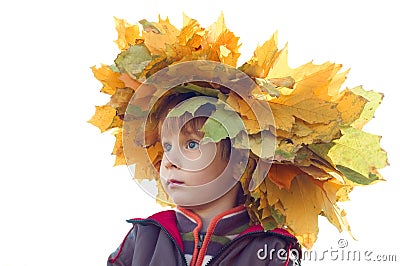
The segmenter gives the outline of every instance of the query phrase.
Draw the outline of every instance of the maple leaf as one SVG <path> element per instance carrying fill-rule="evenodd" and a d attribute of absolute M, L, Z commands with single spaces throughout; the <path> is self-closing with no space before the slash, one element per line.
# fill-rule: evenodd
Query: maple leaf
<path fill-rule="evenodd" d="M 338 110 L 341 114 L 341 125 L 349 125 L 359 118 L 364 109 L 364 107 L 368 101 L 368 100 L 350 90 L 346 89 L 341 93 L 337 96 L 336 102 L 338 102 L 337 108 Z"/>
<path fill-rule="evenodd" d="M 351 127 L 343 127 L 341 131 L 343 135 L 340 139 L 336 140 L 331 144 L 314 144 L 309 147 L 315 152 L 332 163 L 336 168 L 346 176 L 346 178 L 358 184 L 366 185 L 378 180 L 382 179 L 377 170 L 387 165 L 387 156 L 385 151 L 379 147 L 380 137 L 375 135 L 364 132 Z"/>
<path fill-rule="evenodd" d="M 293 135 L 289 137 L 294 146 L 298 147 L 304 145 L 315 143 L 328 143 L 335 139 L 340 138 L 340 127 L 338 122 L 332 122 L 327 124 L 321 123 L 308 123 L 300 119 L 295 119 L 295 122 L 292 128 Z"/>
<path fill-rule="evenodd" d="M 142 72 L 152 59 L 149 51 L 146 46 L 142 45 L 133 45 L 126 50 L 120 53 L 115 60 L 115 62 L 119 70 L 123 73 L 127 73 L 131 76 L 135 78 L 139 78 Z"/>
<path fill-rule="evenodd" d="M 117 89 L 113 95 L 112 95 L 110 100 L 109 105 L 116 110 L 118 115 L 122 116 L 125 113 L 127 106 L 133 95 L 134 91 L 130 88 L 124 87 L 126 88 L 121 88 Z"/>
<path fill-rule="evenodd" d="M 326 124 L 330 123 L 334 123 L 338 121 L 340 116 L 338 111 L 335 103 L 330 102 L 314 98 L 304 97 L 294 99 L 286 96 L 282 96 L 269 102 L 270 107 L 274 115 L 276 128 L 291 132 L 296 117 L 308 123 L 322 123 Z"/>
<path fill-rule="evenodd" d="M 289 164 L 288 165 L 278 164 L 274 164 L 269 171 L 268 174 L 269 179 L 276 185 L 277 185 L 279 189 L 283 188 L 289 190 L 292 180 L 298 175 L 303 174 L 304 176 L 304 172 L 299 169 L 299 168 Z"/>
<path fill-rule="evenodd" d="M 165 44 L 175 44 L 178 40 L 179 30 L 170 23 L 167 17 L 164 21 L 159 16 L 159 22 L 149 22 L 144 19 L 139 21 L 142 25 L 144 30 L 142 33 L 147 48 L 151 54 L 156 55 L 160 55 L 164 54 Z"/>
<path fill-rule="evenodd" d="M 249 140 L 250 148 L 253 153 L 259 157 L 263 159 L 271 159 L 274 155 L 274 151 L 276 154 L 276 143 L 275 136 L 269 131 L 263 131 L 256 134 L 249 135 Z M 240 147 L 245 147 L 247 148 L 244 144 Z"/>
<path fill-rule="evenodd" d="M 270 69 L 276 57 L 279 57 L 279 54 L 277 46 L 277 32 L 272 37 L 261 46 L 257 47 L 252 58 L 247 62 L 240 67 L 239 69 L 246 73 L 250 76 L 263 78 L 267 76 Z"/>
<path fill-rule="evenodd" d="M 208 117 L 200 131 L 204 132 L 204 139 L 213 141 L 214 142 L 218 142 L 228 137 L 232 139 L 235 138 L 244 127 L 242 121 L 236 112 L 227 105 L 217 99 L 208 97 L 195 97 L 190 99 L 190 102 L 186 102 L 170 111 L 167 117 L 179 117 L 187 113 L 191 114 L 193 116 L 204 115 Z M 185 88 L 193 88 L 193 86 Z"/>
<path fill-rule="evenodd" d="M 292 72 L 291 77 L 296 81 L 292 95 L 293 99 L 311 96 L 321 100 L 330 101 L 333 95 L 329 94 L 329 87 L 332 93 L 331 83 L 335 76 L 341 69 L 343 65 L 327 62 L 320 65 L 316 65 L 311 62 L 297 68 Z"/>
<path fill-rule="evenodd" d="M 375 110 L 376 110 L 382 101 L 383 97 L 383 94 L 373 91 L 365 91 L 360 85 L 359 87 L 353 88 L 351 91 L 354 93 L 363 97 L 368 101 L 365 105 L 363 110 L 359 117 L 352 123 L 352 126 L 356 128 L 361 130 L 364 125 L 374 117 Z"/>
<path fill-rule="evenodd" d="M 124 154 L 122 138 L 122 130 L 116 130 L 114 133 L 115 138 L 116 138 L 114 146 L 112 153 L 112 155 L 113 155 L 117 156 L 115 158 L 114 166 L 122 165 L 126 165 L 127 164 L 126 161 Z"/>
<path fill-rule="evenodd" d="M 96 112 L 88 122 L 99 128 L 102 132 L 104 132 L 112 128 L 117 127 L 121 127 L 122 125 L 122 120 L 117 116 L 116 115 L 116 110 L 110 106 L 106 105 L 102 106 L 96 106 Z"/>
<path fill-rule="evenodd" d="M 116 25 L 116 29 L 118 33 L 118 39 L 115 41 L 121 51 L 124 50 L 128 49 L 131 45 L 135 45 L 139 41 L 144 39 L 140 36 L 140 31 L 138 26 L 136 25 L 131 25 L 125 21 L 125 20 L 114 17 L 114 20 Z"/>
<path fill-rule="evenodd" d="M 198 49 L 200 45 L 202 37 L 205 33 L 205 29 L 201 27 L 197 20 L 193 19 L 189 17 L 185 14 L 183 14 L 183 20 L 184 20 L 182 29 L 181 29 L 178 37 L 180 46 L 187 46 L 191 47 L 195 49 Z"/>
<path fill-rule="evenodd" d="M 91 69 L 96 79 L 97 79 L 101 82 L 103 86 L 101 90 L 101 92 L 111 95 L 114 94 L 117 88 L 122 88 L 124 87 L 124 83 L 119 79 L 121 74 L 112 70 L 110 66 L 104 65 L 102 64 L 100 68 L 96 68 L 94 65 Z"/>
<path fill-rule="evenodd" d="M 136 91 L 138 87 L 142 85 L 142 83 L 138 81 L 137 80 L 132 78 L 126 73 L 122 73 L 119 77 L 119 81 L 120 79 L 124 84 L 124 86 L 130 88 L 134 91 Z"/>
<path fill-rule="evenodd" d="M 306 248 L 310 249 L 317 237 L 318 231 L 318 216 L 322 209 L 322 199 L 320 196 L 320 192 L 308 176 L 303 176 L 299 175 L 292 179 L 290 190 L 280 189 L 271 181 L 267 177 L 266 181 L 268 202 L 273 202 L 274 197 L 280 200 L 285 210 L 286 224 L 292 230 L 296 232 L 296 236 Z"/>
<path fill-rule="evenodd" d="M 343 187 L 343 185 L 331 180 L 325 181 L 320 181 L 312 180 L 321 189 L 323 202 L 322 203 L 322 215 L 326 217 L 340 232 L 347 231 L 351 234 L 350 226 L 347 220 L 345 211 L 339 208 L 336 202 L 338 195 Z"/>

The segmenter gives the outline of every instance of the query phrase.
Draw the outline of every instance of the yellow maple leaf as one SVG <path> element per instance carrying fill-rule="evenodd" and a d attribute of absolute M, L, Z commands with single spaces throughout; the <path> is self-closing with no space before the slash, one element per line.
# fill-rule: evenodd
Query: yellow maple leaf
<path fill-rule="evenodd" d="M 335 103 L 322 100 L 315 98 L 311 95 L 306 95 L 308 96 L 294 97 L 284 96 L 274 99 L 269 102 L 270 107 L 274 115 L 276 128 L 287 131 L 291 131 L 296 117 L 308 123 L 324 123 L 326 124 L 334 122 L 338 123 L 340 117 Z"/>
<path fill-rule="evenodd" d="M 115 41 L 121 51 L 128 49 L 130 45 L 135 45 L 138 41 L 143 39 L 143 37 L 141 37 L 140 32 L 138 25 L 131 25 L 125 21 L 125 20 L 114 17 L 114 20 L 116 25 L 116 29 L 118 33 L 118 39 Z"/>
<path fill-rule="evenodd" d="M 330 86 L 332 80 L 342 67 L 342 65 L 328 62 L 320 65 L 316 65 L 312 63 L 306 64 L 297 68 L 293 71 L 292 76 L 296 81 L 292 95 L 293 98 L 304 97 L 308 95 L 313 95 L 313 97 L 323 100 L 330 101 L 331 97 L 328 93 L 328 89 L 331 88 L 331 94 L 333 89 Z"/>
<path fill-rule="evenodd" d="M 346 218 L 346 214 L 344 210 L 340 209 L 336 202 L 337 200 L 337 195 L 344 186 L 343 184 L 339 184 L 335 179 L 331 179 L 326 181 L 316 180 L 312 180 L 321 190 L 321 198 L 323 199 L 322 206 L 322 212 L 325 217 L 341 232 L 344 230 L 349 232 L 351 236 L 351 231 L 350 227 Z"/>
<path fill-rule="evenodd" d="M 123 148 L 122 137 L 122 130 L 116 130 L 114 133 L 115 138 L 116 138 L 114 146 L 112 153 L 112 155 L 113 155 L 117 156 L 115 158 L 114 166 L 122 165 L 126 165 L 126 162 Z"/>
<path fill-rule="evenodd" d="M 275 56 L 270 68 L 268 72 L 267 78 L 278 78 L 292 76 L 292 74 L 294 70 L 288 66 L 288 45 L 286 44 L 282 50 Z M 273 45 L 272 48 L 274 50 L 276 49 Z M 271 53 L 273 52 L 272 50 Z"/>
<path fill-rule="evenodd" d="M 159 15 L 159 22 L 149 22 L 146 20 L 142 20 L 139 22 L 143 25 L 143 29 L 142 35 L 143 35 L 146 46 L 153 55 L 161 55 L 165 53 L 165 49 L 167 44 L 171 45 L 178 42 L 179 30 L 169 22 L 169 19 L 162 20 Z"/>
<path fill-rule="evenodd" d="M 265 78 L 268 74 L 268 73 L 276 58 L 279 58 L 279 54 L 277 46 L 277 32 L 272 37 L 261 46 L 258 46 L 255 51 L 253 56 L 250 60 L 240 67 L 240 69 L 249 75 L 253 77 Z"/>
<path fill-rule="evenodd" d="M 239 38 L 235 36 L 232 32 L 228 31 L 224 31 L 218 38 L 215 44 L 216 50 L 219 56 L 219 60 L 221 63 L 235 67 L 240 54 L 238 51 L 240 45 L 238 44 Z"/>
<path fill-rule="evenodd" d="M 363 97 L 354 93 L 347 89 L 343 91 L 336 97 L 335 101 L 338 103 L 337 108 L 341 114 L 341 121 L 343 125 L 348 125 L 352 123 L 357 119 L 359 118 L 363 110 L 365 105 L 368 101 Z"/>
<path fill-rule="evenodd" d="M 124 83 L 119 79 L 120 77 L 120 73 L 114 72 L 109 66 L 105 65 L 102 64 L 100 68 L 96 68 L 95 66 L 91 67 L 91 69 L 96 79 L 97 79 L 101 82 L 103 86 L 101 90 L 101 92 L 111 95 L 114 94 L 116 89 L 118 88 L 122 88 L 124 87 Z"/>
<path fill-rule="evenodd" d="M 217 20 L 217 21 L 210 25 L 207 29 L 207 41 L 211 43 L 215 42 L 220 34 L 221 34 L 228 28 L 226 28 L 224 16 L 222 12 L 221 12 Z"/>
<path fill-rule="evenodd" d="M 309 144 L 319 142 L 323 142 L 327 143 L 339 137 L 340 137 L 340 128 L 338 122 L 332 122 L 327 124 L 321 123 L 315 123 L 311 124 L 304 121 L 300 119 L 295 119 L 295 124 L 293 125 L 292 132 L 293 136 L 290 137 L 291 141 L 297 146 Z"/>
<path fill-rule="evenodd" d="M 201 46 L 202 39 L 205 33 L 205 29 L 201 27 L 197 20 L 193 19 L 189 17 L 184 14 L 184 21 L 183 26 L 178 37 L 180 46 L 187 46 L 192 48 L 197 49 Z"/>
<path fill-rule="evenodd" d="M 317 187 L 311 180 L 309 176 L 305 176 L 297 175 L 292 181 L 290 190 L 280 189 L 269 179 L 265 179 L 268 191 L 267 198 L 274 197 L 279 198 L 285 210 L 286 222 L 284 223 L 295 232 L 296 236 L 306 248 L 310 249 L 316 240 L 318 232 L 318 216 L 322 209 L 322 200 L 319 189 Z"/>
<path fill-rule="evenodd" d="M 121 127 L 122 125 L 122 120 L 117 116 L 116 115 L 116 110 L 110 106 L 106 105 L 102 106 L 96 106 L 96 110 L 94 115 L 92 117 L 88 122 L 99 128 L 102 132 L 104 132 L 112 128 L 117 127 Z"/>

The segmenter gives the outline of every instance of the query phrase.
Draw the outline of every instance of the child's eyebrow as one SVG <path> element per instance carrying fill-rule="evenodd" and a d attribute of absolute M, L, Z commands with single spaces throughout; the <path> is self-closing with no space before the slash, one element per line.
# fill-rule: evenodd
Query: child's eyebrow
<path fill-rule="evenodd" d="M 182 133 L 186 136 L 190 138 L 198 138 L 202 139 L 204 134 L 205 133 L 199 132 L 200 133 L 194 132 L 184 132 L 186 133 Z"/>

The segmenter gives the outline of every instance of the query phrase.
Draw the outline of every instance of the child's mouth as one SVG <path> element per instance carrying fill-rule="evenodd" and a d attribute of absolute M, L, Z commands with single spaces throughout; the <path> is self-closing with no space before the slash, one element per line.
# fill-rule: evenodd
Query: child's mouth
<path fill-rule="evenodd" d="M 183 185 L 184 183 L 184 182 L 173 179 L 169 179 L 167 182 L 167 185 Z"/>

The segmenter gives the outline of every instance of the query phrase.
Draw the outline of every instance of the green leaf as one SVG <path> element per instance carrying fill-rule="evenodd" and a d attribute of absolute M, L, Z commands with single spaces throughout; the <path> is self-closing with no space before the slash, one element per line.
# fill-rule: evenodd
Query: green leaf
<path fill-rule="evenodd" d="M 374 181 L 382 178 L 376 170 L 387 166 L 387 154 L 380 146 L 380 136 L 373 135 L 351 127 L 345 127 L 340 129 L 343 135 L 340 139 L 332 141 L 334 143 L 310 145 L 309 148 L 325 159 L 330 162 L 350 180 L 356 183 L 363 185 L 368 184 Z"/>
<path fill-rule="evenodd" d="M 223 125 L 222 125 L 217 121 L 211 118 L 211 120 L 209 117 L 205 123 L 200 131 L 205 132 L 204 138 L 208 138 L 214 142 L 218 142 L 223 139 L 224 139 L 229 136 L 228 132 L 227 131 Z"/>
<path fill-rule="evenodd" d="M 143 26 L 144 31 L 149 32 L 153 32 L 157 34 L 161 34 L 159 33 L 165 34 L 164 30 L 163 33 L 160 28 L 157 28 L 156 23 L 147 21 L 146 19 L 143 19 L 138 22 Z"/>
<path fill-rule="evenodd" d="M 237 113 L 233 109 L 229 110 L 229 107 L 225 103 L 216 105 L 216 110 L 212 113 L 210 117 L 212 119 L 207 119 L 201 131 L 205 132 L 205 137 L 211 138 L 214 142 L 218 142 L 223 139 L 227 137 L 232 139 L 236 137 L 241 130 L 244 130 L 244 125 L 241 119 Z"/>
<path fill-rule="evenodd" d="M 210 105 L 214 106 L 214 109 L 216 109 L 215 105 L 217 101 L 218 100 L 210 97 L 205 98 L 205 97 L 200 96 L 198 97 L 193 97 L 181 103 L 177 106 L 172 109 L 168 114 L 167 117 L 179 117 L 183 115 L 183 114 L 187 112 L 194 116 L 196 111 L 201 107 L 206 105 Z"/>
<path fill-rule="evenodd" d="M 352 123 L 352 126 L 356 128 L 360 129 L 368 122 L 374 117 L 375 110 L 376 110 L 382 101 L 383 97 L 383 95 L 384 94 L 373 91 L 366 91 L 361 87 L 363 86 L 359 86 L 350 90 L 352 91 L 352 92 L 363 97 L 368 100 L 359 118 Z"/>
<path fill-rule="evenodd" d="M 367 185 L 379 179 L 379 177 L 375 174 L 370 174 L 369 178 L 365 176 L 357 172 L 356 172 L 349 168 L 341 165 L 337 165 L 336 168 L 341 172 L 350 180 L 356 183 L 364 185 Z"/>
<path fill-rule="evenodd" d="M 187 112 L 194 116 L 200 115 L 208 117 L 202 128 L 199 130 L 205 133 L 204 138 L 210 141 L 218 142 L 223 139 L 228 137 L 232 139 L 237 136 L 240 131 L 245 129 L 244 125 L 238 114 L 225 103 L 215 98 L 204 96 L 199 96 L 190 98 L 170 111 L 167 117 L 179 117 L 183 115 Z"/>
<path fill-rule="evenodd" d="M 278 224 L 284 224 L 285 220 L 286 217 L 277 210 L 272 206 L 268 206 L 271 208 L 269 208 L 271 212 L 272 217 L 276 220 Z"/>
<path fill-rule="evenodd" d="M 270 95 L 273 97 L 279 97 L 280 95 L 280 93 L 276 86 L 271 82 L 269 80 L 260 78 L 256 78 L 255 80 L 257 84 L 261 86 L 261 88 L 265 91 Z"/>
<path fill-rule="evenodd" d="M 319 156 L 326 160 L 333 165 L 334 165 L 332 161 L 328 157 L 328 153 L 331 148 L 335 145 L 333 142 L 329 142 L 331 143 L 320 143 L 307 145 L 309 146 L 307 147 Z"/>
<path fill-rule="evenodd" d="M 153 59 L 149 51 L 146 46 L 142 45 L 133 45 L 126 50 L 120 53 L 115 60 L 115 63 L 120 71 L 123 73 L 127 73 L 135 78 L 139 78 L 140 75 L 145 68 L 150 62 Z"/>

